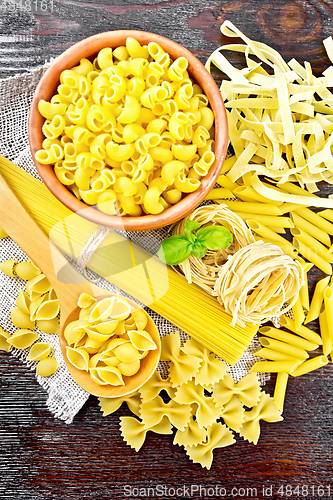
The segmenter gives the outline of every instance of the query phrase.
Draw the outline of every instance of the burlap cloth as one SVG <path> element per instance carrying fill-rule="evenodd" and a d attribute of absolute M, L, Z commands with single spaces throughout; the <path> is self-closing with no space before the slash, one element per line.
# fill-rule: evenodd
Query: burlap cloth
<path fill-rule="evenodd" d="M 27 122 L 30 103 L 35 89 L 39 80 L 50 63 L 27 73 L 0 81 L 0 154 L 6 157 L 37 178 L 39 177 L 33 163 L 28 143 Z M 47 406 L 54 416 L 70 424 L 90 395 L 80 388 L 72 378 L 67 370 L 59 347 L 57 335 L 51 335 L 38 331 L 42 341 L 51 343 L 54 351 L 54 355 L 61 365 L 60 369 L 53 375 L 47 378 L 40 377 L 36 374 L 37 382 L 48 392 Z M 0 272 L 0 325 L 7 331 L 12 333 L 17 329 L 11 324 L 10 313 L 21 288 L 25 288 L 25 282 L 19 278 L 10 278 Z M 248 373 L 249 369 L 257 359 L 251 354 L 260 346 L 255 339 L 250 347 L 236 365 L 232 367 L 230 372 L 236 382 Z M 131 234 L 131 239 L 150 251 L 156 252 L 159 243 L 166 235 L 166 229 L 142 233 Z M 20 262 L 29 259 L 24 253 L 10 238 L 0 239 L 0 262 L 12 258 Z M 148 309 L 155 322 L 162 336 L 175 330 L 175 326 Z M 18 350 L 12 349 L 9 355 L 14 355 L 23 361 L 29 368 L 34 369 L 35 364 L 25 360 L 30 349 Z M 157 368 L 163 375 L 167 375 L 168 365 L 161 362 Z M 109 290 L 114 289 L 108 281 L 101 279 L 98 285 Z M 270 377 L 262 373 L 259 378 L 262 383 Z M 181 331 L 181 337 L 184 341 L 188 336 Z"/>

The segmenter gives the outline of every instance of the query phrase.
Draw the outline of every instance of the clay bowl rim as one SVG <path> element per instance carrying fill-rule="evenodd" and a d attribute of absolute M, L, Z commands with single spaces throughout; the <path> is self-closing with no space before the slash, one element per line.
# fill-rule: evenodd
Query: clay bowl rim
<path fill-rule="evenodd" d="M 125 384 L 124 386 L 98 385 L 92 380 L 88 372 L 77 369 L 68 359 L 66 353 L 66 347 L 69 345 L 64 336 L 64 330 L 68 324 L 78 318 L 80 308 L 76 307 L 66 319 L 65 323 L 62 326 L 62 331 L 59 337 L 60 346 L 66 366 L 71 376 L 80 387 L 93 396 L 106 398 L 110 399 L 115 398 L 124 397 L 134 393 L 144 385 L 153 375 L 159 363 L 161 354 L 161 339 L 158 328 L 149 313 L 143 309 L 148 318 L 147 329 L 156 344 L 157 349 L 149 351 L 148 355 L 141 361 L 142 367 L 134 376 L 123 376 Z M 124 297 L 115 293 L 110 293 L 106 295 L 102 294 L 96 297 L 96 301 L 113 296 L 124 299 Z M 142 310 L 142 308 L 135 302 L 127 297 L 125 297 L 126 301 L 130 304 L 133 310 Z M 142 370 L 146 370 L 146 376 L 142 376 Z"/>
<path fill-rule="evenodd" d="M 213 78 L 198 59 L 189 51 L 177 43 L 167 38 L 150 32 L 130 30 L 118 30 L 97 34 L 76 43 L 60 55 L 56 59 L 46 71 L 42 77 L 35 91 L 29 112 L 28 127 L 29 144 L 33 160 L 39 174 L 45 184 L 55 197 L 69 209 L 94 223 L 117 229 L 123 229 L 131 231 L 149 230 L 166 226 L 183 218 L 196 208 L 204 199 L 216 182 L 221 170 L 226 153 L 228 141 L 228 129 L 226 112 L 221 94 Z M 42 132 L 42 126 L 45 120 L 38 110 L 38 103 L 41 99 L 48 100 L 55 94 L 61 72 L 78 64 L 82 57 L 90 58 L 97 54 L 99 50 L 106 46 L 115 47 L 124 44 L 127 37 L 133 37 L 143 44 L 153 41 L 160 44 L 163 49 L 174 59 L 181 56 L 186 57 L 188 61 L 188 71 L 190 75 L 202 88 L 208 98 L 215 120 L 215 161 L 206 176 L 202 178 L 202 184 L 198 190 L 187 195 L 176 204 L 156 215 L 145 215 L 138 217 L 108 215 L 78 200 L 56 177 L 51 165 L 42 165 L 35 158 L 35 153 L 42 148 L 42 143 L 45 137 Z"/>

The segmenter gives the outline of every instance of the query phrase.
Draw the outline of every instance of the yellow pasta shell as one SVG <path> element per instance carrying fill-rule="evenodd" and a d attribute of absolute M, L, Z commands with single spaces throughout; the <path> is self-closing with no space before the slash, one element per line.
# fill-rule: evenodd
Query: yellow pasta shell
<path fill-rule="evenodd" d="M 36 343 L 31 347 L 28 357 L 27 355 L 27 360 L 32 361 L 39 361 L 46 358 L 51 352 L 51 344 L 47 343 Z"/>
<path fill-rule="evenodd" d="M 90 295 L 86 293 L 82 293 L 79 298 L 78 301 L 78 306 L 81 308 L 86 308 L 96 303 L 96 299 Z"/>
<path fill-rule="evenodd" d="M 54 319 L 46 320 L 38 320 L 37 322 L 37 326 L 42 332 L 50 334 L 58 334 L 59 332 L 59 323 L 58 318 L 52 318 Z"/>
<path fill-rule="evenodd" d="M 117 347 L 122 344 L 126 343 L 130 343 L 126 340 L 118 337 L 116 338 L 111 339 L 107 345 L 106 350 L 108 351 L 112 351 Z"/>
<path fill-rule="evenodd" d="M 29 315 L 23 312 L 19 308 L 15 308 L 11 310 L 11 320 L 14 325 L 21 329 L 34 329 L 35 327 L 35 323 L 30 319 Z"/>
<path fill-rule="evenodd" d="M 132 316 L 136 324 L 137 329 L 139 330 L 143 330 L 146 326 L 148 321 L 148 317 L 146 312 L 142 309 L 135 311 L 132 312 Z"/>
<path fill-rule="evenodd" d="M 16 300 L 16 304 L 19 309 L 24 313 L 30 315 L 30 311 L 29 309 L 31 302 L 29 297 L 27 293 L 23 290 L 21 290 Z"/>
<path fill-rule="evenodd" d="M 156 350 L 157 347 L 151 336 L 147 331 L 143 330 L 133 330 L 128 332 L 128 335 L 134 347 L 139 350 Z"/>
<path fill-rule="evenodd" d="M 37 309 L 36 318 L 38 320 L 49 320 L 54 318 L 58 316 L 59 310 L 59 302 L 56 298 L 56 300 L 48 300 L 42 303 L 38 310 Z"/>
<path fill-rule="evenodd" d="M 19 329 L 10 337 L 7 340 L 8 343 L 19 349 L 24 349 L 31 346 L 34 342 L 40 338 L 38 334 L 35 332 L 31 330 L 27 329 Z"/>
<path fill-rule="evenodd" d="M 46 377 L 50 376 L 51 375 L 56 372 L 60 365 L 56 359 L 52 357 L 48 357 L 48 358 L 42 360 L 38 362 L 36 369 L 36 373 L 41 376 Z"/>
<path fill-rule="evenodd" d="M 119 299 L 115 299 L 114 302 L 110 316 L 112 319 L 123 320 L 127 318 L 131 312 L 131 307 L 128 303 L 124 301 Z"/>
<path fill-rule="evenodd" d="M 101 365 L 105 366 L 103 362 L 101 361 L 100 356 L 101 358 L 101 353 L 98 352 L 91 357 L 89 361 L 89 369 L 94 368 L 96 367 L 98 363 L 103 364 Z"/>
<path fill-rule="evenodd" d="M 94 303 L 89 306 L 89 307 L 81 309 L 79 315 L 79 319 L 85 319 L 89 320 L 89 317 L 91 312 L 95 306 L 95 303 Z"/>
<path fill-rule="evenodd" d="M 114 297 L 110 297 L 112 298 L 107 298 L 100 301 L 95 304 L 90 314 L 89 321 L 92 322 L 102 321 L 108 318 L 111 311 L 113 307 L 114 299 Z"/>
<path fill-rule="evenodd" d="M 88 371 L 90 371 L 90 375 L 92 379 L 96 384 L 101 385 L 109 385 L 107 381 L 103 380 L 99 375 L 97 371 L 97 368 L 92 368 Z"/>
<path fill-rule="evenodd" d="M 43 295 L 30 302 L 29 308 L 30 318 L 33 322 L 36 318 L 36 314 L 39 307 L 41 305 L 45 298 L 45 296 Z"/>
<path fill-rule="evenodd" d="M 94 327 L 99 333 L 104 334 L 112 333 L 117 327 L 119 323 L 117 320 L 112 320 L 108 321 L 102 322 L 98 324 L 93 325 L 95 326 Z"/>
<path fill-rule="evenodd" d="M 53 287 L 51 287 L 48 293 L 48 300 L 56 300 L 57 298 L 57 296 Z"/>
<path fill-rule="evenodd" d="M 83 320 L 79 319 L 69 323 L 66 327 L 64 332 L 64 336 L 68 344 L 73 344 L 79 342 L 85 335 L 85 329 L 89 324 L 88 320 Z"/>
<path fill-rule="evenodd" d="M 69 361 L 74 367 L 78 369 L 83 371 L 87 371 L 89 370 L 88 365 L 89 367 L 89 355 L 87 351 L 85 349 L 81 348 L 74 348 L 67 346 L 66 347 L 66 354 Z"/>
<path fill-rule="evenodd" d="M 43 273 L 41 273 L 34 278 L 28 281 L 26 286 L 27 292 L 34 301 L 34 295 L 43 294 L 47 292 L 48 292 L 51 287 L 50 283 L 49 282 Z"/>
<path fill-rule="evenodd" d="M 112 334 L 103 334 L 96 331 L 91 328 L 87 328 L 86 331 L 87 334 L 90 339 L 96 342 L 100 342 L 101 343 L 105 342 L 109 339 Z"/>
<path fill-rule="evenodd" d="M 84 346 L 87 340 L 88 340 L 88 337 L 85 333 L 84 335 L 81 339 L 74 343 L 73 347 L 75 347 L 75 348 Z"/>
<path fill-rule="evenodd" d="M 1 227 L 0 229 L 0 239 L 2 239 L 8 237 L 8 235 Z"/>
<path fill-rule="evenodd" d="M 120 345 L 114 349 L 113 350 L 114 354 L 116 355 L 119 360 L 125 363 L 129 363 L 136 360 L 140 359 L 141 356 L 139 352 L 131 343 L 127 342 L 125 343 Z"/>
<path fill-rule="evenodd" d="M 125 329 L 125 322 L 126 321 L 123 320 L 119 321 L 118 325 L 114 331 L 113 334 L 116 335 L 122 335 L 124 334 L 126 330 Z"/>
<path fill-rule="evenodd" d="M 24 262 L 18 263 L 15 270 L 16 274 L 22 279 L 27 281 L 33 279 L 40 274 L 41 274 L 40 270 L 35 267 L 32 263 L 28 262 Z"/>
<path fill-rule="evenodd" d="M 15 268 L 17 264 L 17 261 L 14 259 L 10 259 L 5 261 L 0 264 L 0 270 L 4 272 L 7 276 L 11 277 L 15 277 L 16 275 Z"/>
<path fill-rule="evenodd" d="M 120 363 L 118 366 L 119 371 L 125 376 L 132 376 L 138 372 L 140 368 L 140 361 L 138 360 L 136 360 L 130 363 Z"/>
<path fill-rule="evenodd" d="M 10 352 L 9 351 L 11 347 L 11 346 L 7 341 L 7 340 L 10 336 L 11 335 L 0 327 L 0 351 Z"/>
<path fill-rule="evenodd" d="M 109 366 L 104 368 L 103 367 L 95 369 L 99 377 L 110 385 L 114 386 L 125 385 L 120 371 L 117 367 L 113 366 Z"/>
<path fill-rule="evenodd" d="M 110 357 L 104 358 L 103 357 L 103 362 L 108 366 L 118 366 L 120 363 L 119 359 L 115 356 Z"/>

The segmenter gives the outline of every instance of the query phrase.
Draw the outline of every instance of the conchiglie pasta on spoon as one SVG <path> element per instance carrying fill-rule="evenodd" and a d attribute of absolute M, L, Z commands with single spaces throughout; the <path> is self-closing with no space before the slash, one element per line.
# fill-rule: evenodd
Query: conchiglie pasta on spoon
<path fill-rule="evenodd" d="M 159 333 L 151 317 L 134 302 L 120 295 L 109 292 L 89 283 L 69 265 L 67 261 L 50 242 L 46 236 L 33 220 L 20 203 L 3 178 L 0 175 L 0 194 L 2 202 L 0 206 L 0 224 L 8 234 L 43 272 L 53 287 L 59 300 L 61 317 L 59 338 L 62 351 L 67 367 L 73 378 L 84 390 L 96 396 L 113 398 L 128 395 L 138 390 L 153 374 L 159 361 L 161 347 Z M 59 269 L 66 267 L 66 283 L 59 281 L 56 275 L 55 266 Z"/>

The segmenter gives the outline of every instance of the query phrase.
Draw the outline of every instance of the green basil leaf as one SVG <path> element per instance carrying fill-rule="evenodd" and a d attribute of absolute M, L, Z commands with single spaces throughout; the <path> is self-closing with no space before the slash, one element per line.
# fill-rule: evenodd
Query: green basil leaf
<path fill-rule="evenodd" d="M 230 246 L 233 240 L 233 236 L 231 232 L 226 228 L 222 226 L 216 225 L 207 226 L 198 230 L 196 233 L 197 241 L 210 250 L 217 250 L 227 248 Z"/>
<path fill-rule="evenodd" d="M 185 222 L 184 227 L 184 232 L 185 236 L 188 236 L 196 230 L 202 225 L 196 221 L 189 220 Z"/>
<path fill-rule="evenodd" d="M 169 265 L 177 265 L 183 262 L 188 258 L 191 253 L 192 245 L 185 236 L 181 235 L 173 235 L 163 241 L 158 251 L 158 255 L 161 261 Z"/>
<path fill-rule="evenodd" d="M 193 246 L 191 253 L 194 256 L 198 258 L 203 258 L 206 254 L 208 250 L 208 248 L 201 245 L 202 244 L 195 243 Z"/>

